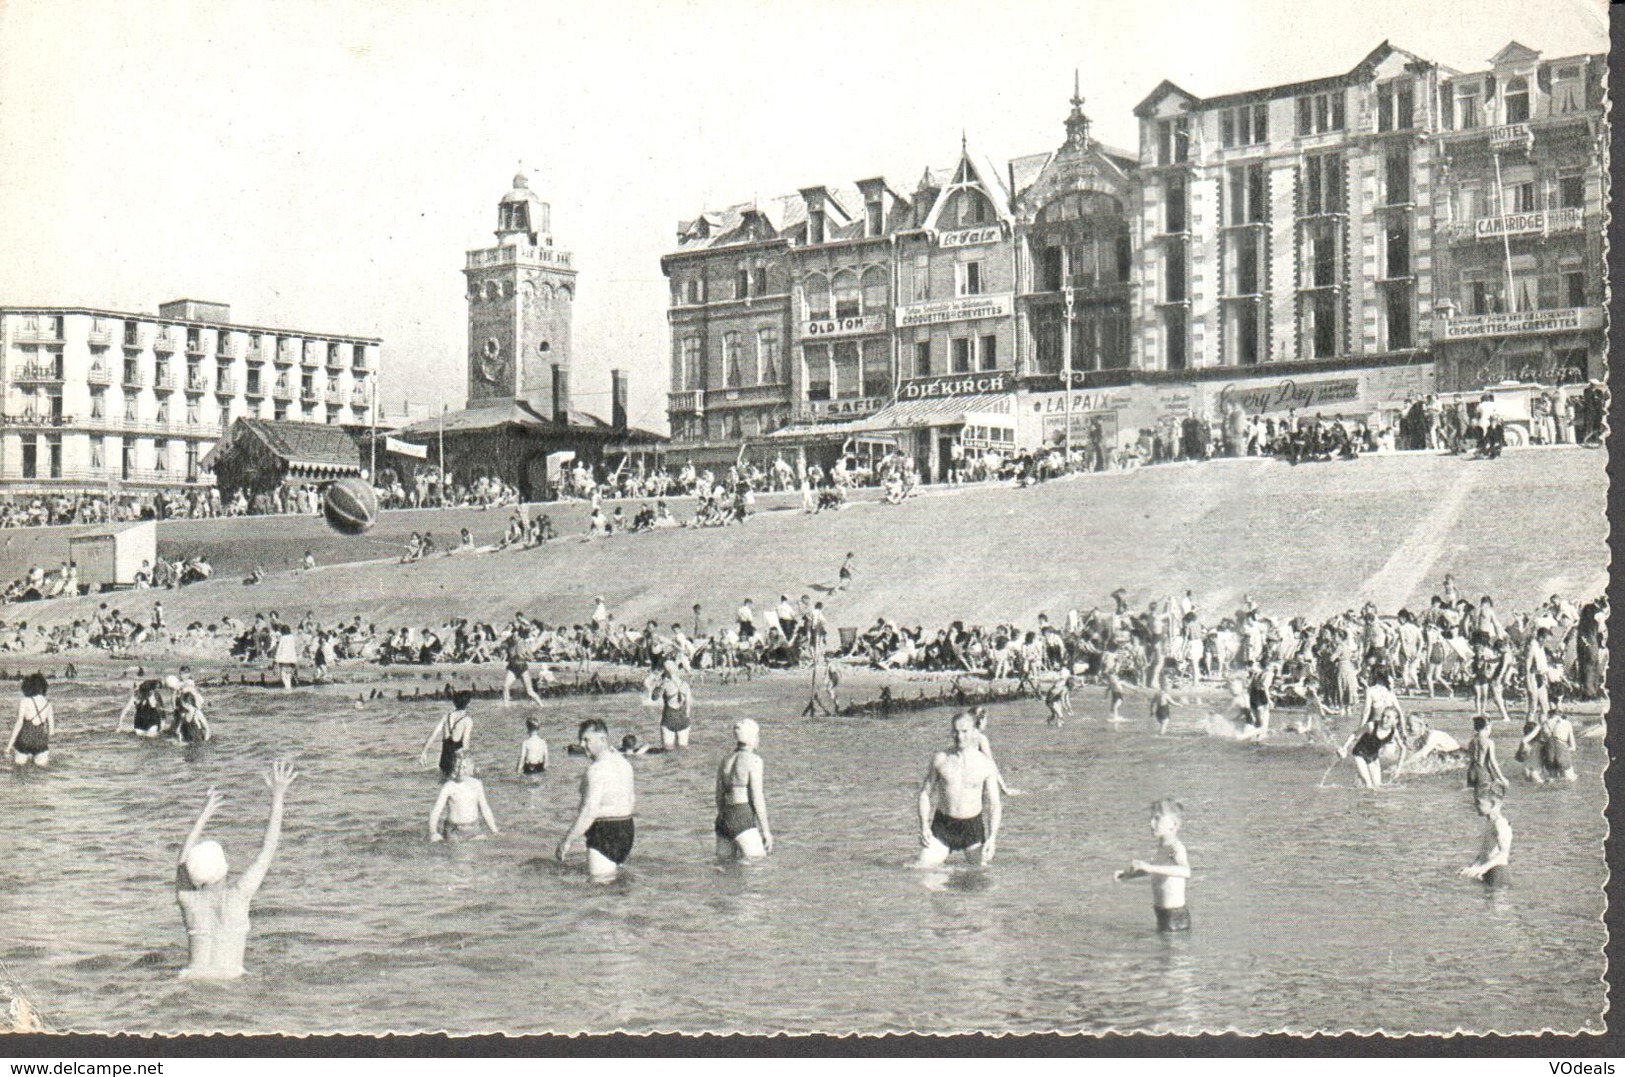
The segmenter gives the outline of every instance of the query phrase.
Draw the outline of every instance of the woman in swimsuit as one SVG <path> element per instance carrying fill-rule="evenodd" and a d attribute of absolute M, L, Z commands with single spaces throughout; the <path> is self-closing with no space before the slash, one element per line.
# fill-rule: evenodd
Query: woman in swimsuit
<path fill-rule="evenodd" d="M 174 693 L 173 719 L 169 731 L 183 743 L 205 743 L 211 739 L 212 733 L 202 709 L 201 698 L 190 676 L 182 677 L 172 675 L 166 678 L 165 683 Z"/>
<path fill-rule="evenodd" d="M 660 728 L 662 745 L 666 750 L 688 747 L 691 719 L 691 689 L 681 677 L 675 660 L 667 659 L 664 664 L 662 677 L 652 691 L 651 702 L 658 702 L 662 709 Z"/>
<path fill-rule="evenodd" d="M 134 689 L 130 698 L 118 717 L 117 731 L 127 731 L 141 737 L 154 739 L 161 735 L 165 708 L 162 692 L 162 683 L 156 679 L 148 679 L 140 682 Z"/>
<path fill-rule="evenodd" d="M 432 747 L 439 741 L 440 751 L 438 766 L 443 778 L 450 780 L 454 774 L 458 753 L 468 751 L 471 746 L 472 719 L 466 712 L 472 700 L 472 693 L 466 690 L 454 691 L 452 697 L 453 707 L 431 731 L 420 753 L 420 763 L 425 762 Z"/>
<path fill-rule="evenodd" d="M 32 762 L 35 766 L 44 767 L 49 764 L 49 740 L 54 731 L 54 711 L 47 697 L 48 685 L 45 677 L 38 672 L 24 677 L 21 687 L 23 696 L 19 704 L 17 719 L 8 742 L 8 749 L 16 766 L 25 766 Z"/>
<path fill-rule="evenodd" d="M 717 859 L 722 860 L 742 859 L 749 860 L 761 859 L 773 850 L 773 838 L 769 825 L 763 784 L 764 764 L 757 751 L 759 744 L 759 726 L 754 720 L 746 718 L 734 723 L 736 747 L 719 765 L 716 786 L 716 804 L 718 813 L 715 825 Z"/>
<path fill-rule="evenodd" d="M 1352 753 L 1362 782 L 1370 789 L 1380 788 L 1383 779 L 1379 757 L 1385 747 L 1395 740 L 1398 734 L 1399 712 L 1391 707 L 1383 710 L 1379 715 L 1364 722 L 1339 750 L 1339 757 L 1348 757 Z M 1404 764 L 1405 750 L 1401 740 L 1399 762 L 1395 770 Z"/>

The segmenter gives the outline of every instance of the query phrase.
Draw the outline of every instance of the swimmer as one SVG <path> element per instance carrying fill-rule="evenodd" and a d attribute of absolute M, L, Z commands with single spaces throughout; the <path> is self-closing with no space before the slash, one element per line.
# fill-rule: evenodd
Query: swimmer
<path fill-rule="evenodd" d="M 581 841 L 585 843 L 589 876 L 594 880 L 603 881 L 613 878 L 628 857 L 635 839 L 634 813 L 635 809 L 634 773 L 630 763 L 610 746 L 607 726 L 601 719 L 590 719 L 579 724 L 578 741 L 592 759 L 580 782 L 580 804 L 576 820 L 556 849 L 555 858 L 563 863 L 574 843 Z"/>
<path fill-rule="evenodd" d="M 1502 814 L 1503 796 L 1498 789 L 1491 788 L 1480 793 L 1476 799 L 1477 810 L 1487 821 L 1480 853 L 1475 862 L 1459 870 L 1462 876 L 1480 880 L 1493 889 L 1510 884 L 1509 860 L 1513 834 L 1511 826 Z"/>
<path fill-rule="evenodd" d="M 1431 728 L 1425 719 L 1413 713 L 1403 717 L 1401 721 L 1402 735 L 1410 761 L 1415 764 L 1431 755 L 1441 755 L 1462 751 L 1462 745 L 1450 734 L 1441 730 Z"/>
<path fill-rule="evenodd" d="M 920 789 L 918 800 L 921 851 L 915 865 L 919 869 L 942 866 L 953 852 L 963 852 L 968 863 L 987 864 L 993 859 L 1002 818 L 1002 801 L 997 768 L 991 759 L 976 748 L 975 718 L 970 713 L 960 713 L 951 720 L 954 749 L 935 752 Z"/>
<path fill-rule="evenodd" d="M 19 703 L 16 721 L 8 741 L 7 750 L 12 756 L 14 765 L 20 767 L 32 764 L 38 767 L 46 767 L 49 763 L 49 740 L 54 731 L 54 709 L 47 697 L 48 683 L 43 674 L 36 672 L 24 677 L 21 685 L 22 697 Z"/>
<path fill-rule="evenodd" d="M 219 979 L 241 977 L 244 973 L 243 961 L 250 924 L 250 904 L 265 879 L 278 846 L 286 792 L 298 773 L 280 760 L 263 776 L 271 791 L 270 814 L 260 853 L 235 884 L 227 882 L 228 862 L 220 845 L 212 840 L 200 840 L 207 823 L 224 799 L 213 787 L 208 790 L 203 810 L 184 843 L 177 863 L 176 896 L 188 934 L 189 963 L 180 973 L 181 977 Z"/>
<path fill-rule="evenodd" d="M 505 669 L 503 692 L 503 707 L 511 706 L 510 693 L 516 682 L 522 684 L 526 694 L 537 706 L 542 706 L 542 701 L 536 691 L 528 657 L 529 643 L 529 630 L 516 624 L 504 645 Z"/>
<path fill-rule="evenodd" d="M 167 676 L 163 682 L 174 695 L 172 722 L 166 732 L 184 743 L 207 743 L 212 737 L 212 730 L 202 708 L 202 701 L 195 682 L 183 666 L 181 674 Z"/>
<path fill-rule="evenodd" d="M 1113 670 L 1107 673 L 1105 681 L 1105 694 L 1110 704 L 1110 708 L 1107 720 L 1111 722 L 1121 722 L 1126 720 L 1121 713 L 1121 708 L 1124 698 L 1124 689 L 1116 671 Z"/>
<path fill-rule="evenodd" d="M 1577 747 L 1572 722 L 1555 707 L 1547 713 L 1522 740 L 1527 755 L 1526 769 L 1529 779 L 1540 784 L 1549 779 L 1573 782 L 1578 779 L 1574 766 L 1574 757 Z"/>
<path fill-rule="evenodd" d="M 1149 712 L 1157 727 L 1157 734 L 1161 736 L 1167 734 L 1171 718 L 1171 711 L 1174 701 L 1164 680 L 1159 686 L 1155 695 L 1151 700 Z"/>
<path fill-rule="evenodd" d="M 854 563 L 855 557 L 854 553 L 848 552 L 839 568 L 836 592 L 842 592 L 848 589 L 852 582 L 854 571 Z"/>
<path fill-rule="evenodd" d="M 448 779 L 453 776 L 457 753 L 471 750 L 472 730 L 472 719 L 467 712 L 473 697 L 472 691 L 458 690 L 452 694 L 452 708 L 431 731 L 420 753 L 420 764 L 427 761 L 428 754 L 438 739 L 440 744 L 439 769 L 443 777 Z"/>
<path fill-rule="evenodd" d="M 141 737 L 154 739 L 161 735 L 164 716 L 164 702 L 162 694 L 162 682 L 156 679 L 147 679 L 138 683 L 118 717 L 116 732 L 130 732 Z"/>
<path fill-rule="evenodd" d="M 1161 799 L 1151 804 L 1151 831 L 1158 841 L 1157 855 L 1153 861 L 1132 860 L 1128 868 L 1114 873 L 1114 878 L 1119 882 L 1149 877 L 1151 881 L 1154 911 L 1160 933 L 1188 931 L 1191 925 L 1185 894 L 1186 883 L 1191 874 L 1187 852 L 1179 837 L 1182 822 L 1183 806 L 1173 799 Z"/>
<path fill-rule="evenodd" d="M 1474 797 L 1493 788 L 1504 791 L 1507 786 L 1507 780 L 1498 763 L 1491 728 L 1491 719 L 1486 716 L 1475 716 L 1473 720 L 1474 734 L 1467 747 L 1468 758 L 1466 779 L 1467 787 Z"/>
<path fill-rule="evenodd" d="M 1069 672 L 1056 678 L 1046 687 L 1044 699 L 1050 714 L 1045 723 L 1058 728 L 1064 726 L 1064 720 L 1072 715 L 1071 691 L 1076 685 L 1076 678 Z"/>
<path fill-rule="evenodd" d="M 673 659 L 666 659 L 663 665 L 662 676 L 651 692 L 651 702 L 659 701 L 662 710 L 660 724 L 662 745 L 665 749 L 686 748 L 689 743 L 691 716 L 692 692 L 689 686 L 681 677 L 678 671 L 678 663 Z"/>
<path fill-rule="evenodd" d="M 282 682 L 284 691 L 291 691 L 296 678 L 300 655 L 299 641 L 291 626 L 283 625 L 276 644 L 274 656 L 274 666 Z"/>
<path fill-rule="evenodd" d="M 546 740 L 541 736 L 539 720 L 532 717 L 526 719 L 527 736 L 520 746 L 518 765 L 518 772 L 523 775 L 539 774 L 546 771 L 549 760 L 548 746 Z"/>
<path fill-rule="evenodd" d="M 760 736 L 758 723 L 745 717 L 734 723 L 735 749 L 719 764 L 715 793 L 717 816 L 715 824 L 716 855 L 719 860 L 759 860 L 773 850 L 773 837 L 768 822 L 764 785 L 764 764 L 758 752 Z"/>
<path fill-rule="evenodd" d="M 457 752 L 451 777 L 442 787 L 429 817 L 430 841 L 437 842 L 449 837 L 481 837 L 479 827 L 482 820 L 493 835 L 500 833 L 487 800 L 483 784 L 475 775 L 474 761 L 466 752 Z"/>
<path fill-rule="evenodd" d="M 1399 712 L 1396 708 L 1390 707 L 1382 711 L 1380 715 L 1366 721 L 1353 733 L 1339 750 L 1339 758 L 1347 758 L 1352 752 L 1361 781 L 1370 789 L 1381 788 L 1382 773 L 1379 755 L 1398 735 Z M 1399 761 L 1394 770 L 1403 766 L 1406 755 L 1405 745 L 1401 739 Z"/>

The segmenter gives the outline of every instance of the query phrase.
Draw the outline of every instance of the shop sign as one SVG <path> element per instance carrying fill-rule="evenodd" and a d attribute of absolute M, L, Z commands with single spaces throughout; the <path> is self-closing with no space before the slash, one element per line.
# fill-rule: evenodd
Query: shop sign
<path fill-rule="evenodd" d="M 997 226 L 991 226 L 945 232 L 939 234 L 939 246 L 943 248 L 955 248 L 988 244 L 998 242 L 1002 237 L 1002 229 Z"/>
<path fill-rule="evenodd" d="M 899 306 L 896 311 L 898 328 L 904 328 L 997 317 L 1011 316 L 1013 295 L 1009 293 L 998 294 L 966 296 L 946 300 L 921 302 Z"/>
<path fill-rule="evenodd" d="M 1257 385 L 1228 384 L 1220 391 L 1218 399 L 1221 413 L 1228 411 L 1233 404 L 1239 404 L 1246 413 L 1257 413 L 1296 410 L 1312 410 L 1356 402 L 1360 395 L 1360 384 L 1357 378 L 1301 382 L 1285 379 L 1277 383 Z"/>
<path fill-rule="evenodd" d="M 981 373 L 912 379 L 901 383 L 896 397 L 900 400 L 916 400 L 978 394 L 1007 392 L 1011 389 L 1010 373 L 1006 370 Z"/>
<path fill-rule="evenodd" d="M 1520 334 L 1587 330 L 1602 327 L 1602 314 L 1600 308 L 1569 308 L 1563 309 L 1494 314 L 1443 319 L 1446 339 L 1461 339 Z"/>
<path fill-rule="evenodd" d="M 1527 144 L 1531 139 L 1531 132 L 1527 123 L 1518 123 L 1499 126 L 1489 130 L 1489 143 L 1492 148 L 1508 148 Z"/>
<path fill-rule="evenodd" d="M 1495 217 L 1479 218 L 1474 221 L 1474 233 L 1479 238 L 1485 238 L 1529 234 L 1546 234 L 1551 232 L 1577 230 L 1583 226 L 1583 210 L 1571 207 L 1553 210 L 1511 214 Z"/>
<path fill-rule="evenodd" d="M 1036 398 L 1035 409 L 1046 415 L 1062 415 L 1069 411 L 1073 413 L 1114 410 L 1130 405 L 1131 401 L 1127 395 L 1099 392 L 1075 392 L 1070 395 L 1070 403 L 1064 393 L 1048 393 Z"/>
<path fill-rule="evenodd" d="M 810 402 L 813 416 L 818 420 L 863 418 L 876 412 L 886 403 L 886 398 L 876 397 L 864 397 L 814 401 Z"/>
<path fill-rule="evenodd" d="M 885 313 L 838 318 L 811 319 L 801 322 L 801 336 L 806 337 L 828 338 L 886 331 L 887 326 Z"/>

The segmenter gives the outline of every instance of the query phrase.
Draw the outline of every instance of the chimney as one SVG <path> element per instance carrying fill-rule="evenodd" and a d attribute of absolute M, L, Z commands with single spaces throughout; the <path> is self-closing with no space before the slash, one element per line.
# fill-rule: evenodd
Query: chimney
<path fill-rule="evenodd" d="M 552 373 L 552 392 L 553 418 L 556 423 L 567 426 L 569 422 L 570 396 L 568 378 L 568 367 L 554 362 L 551 367 Z"/>
<path fill-rule="evenodd" d="M 611 423 L 613 430 L 624 431 L 627 426 L 627 386 L 626 371 L 619 369 L 611 369 L 612 384 Z"/>

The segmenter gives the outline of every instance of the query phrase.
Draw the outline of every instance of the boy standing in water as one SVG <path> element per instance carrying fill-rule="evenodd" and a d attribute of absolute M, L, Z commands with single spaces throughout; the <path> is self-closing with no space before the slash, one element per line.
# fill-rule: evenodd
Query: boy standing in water
<path fill-rule="evenodd" d="M 1151 879 L 1154 909 L 1159 931 L 1167 932 L 1189 931 L 1190 918 L 1185 901 L 1185 884 L 1191 873 L 1187 853 L 1178 835 L 1182 824 L 1183 806 L 1173 799 L 1161 799 L 1151 804 L 1151 829 L 1158 842 L 1157 856 L 1154 861 L 1132 860 L 1129 868 L 1114 873 L 1115 880 L 1124 881 L 1146 877 Z"/>
<path fill-rule="evenodd" d="M 1171 710 L 1174 701 L 1164 681 L 1159 687 L 1150 704 L 1150 714 L 1157 726 L 1157 732 L 1159 736 L 1166 735 L 1171 718 Z"/>
<path fill-rule="evenodd" d="M 1502 813 L 1503 797 L 1498 788 L 1493 787 L 1478 794 L 1476 802 L 1477 810 L 1487 821 L 1480 855 L 1474 862 L 1460 870 L 1461 875 L 1479 880 L 1491 887 L 1509 886 L 1510 878 L 1508 866 L 1512 839 L 1512 828 Z"/>
<path fill-rule="evenodd" d="M 1074 675 L 1068 672 L 1053 680 L 1045 692 L 1045 702 L 1049 712 L 1047 724 L 1057 727 L 1063 726 L 1065 718 L 1072 716 L 1071 690 L 1075 685 Z"/>
<path fill-rule="evenodd" d="M 446 838 L 466 834 L 471 837 L 479 837 L 479 825 L 482 819 L 493 835 L 499 832 L 485 794 L 483 783 L 474 776 L 474 763 L 467 753 L 459 751 L 457 755 L 451 778 L 442 787 L 431 813 L 429 823 L 431 841 L 437 842 Z"/>
<path fill-rule="evenodd" d="M 1474 734 L 1468 744 L 1466 784 L 1475 799 L 1484 792 L 1497 787 L 1504 789 L 1507 785 L 1507 780 L 1498 763 L 1489 718 L 1485 716 L 1477 716 L 1473 718 Z"/>
<path fill-rule="evenodd" d="M 529 775 L 545 772 L 549 761 L 548 745 L 540 732 L 539 720 L 533 716 L 526 719 L 527 735 L 521 746 L 519 756 L 519 774 Z"/>

